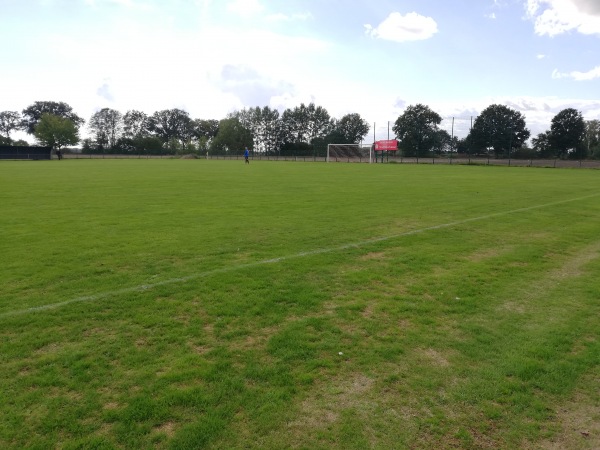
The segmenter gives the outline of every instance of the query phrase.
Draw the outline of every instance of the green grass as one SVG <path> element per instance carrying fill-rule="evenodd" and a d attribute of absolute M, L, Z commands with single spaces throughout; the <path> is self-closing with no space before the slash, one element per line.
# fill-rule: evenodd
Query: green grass
<path fill-rule="evenodd" d="M 520 448 L 593 448 L 599 446 L 600 300 L 600 173 L 596 171 L 462 166 L 335 164 L 184 160 L 69 160 L 42 162 L 1 162 L 0 172 L 0 448 L 124 449 L 135 448 L 209 449 Z"/>

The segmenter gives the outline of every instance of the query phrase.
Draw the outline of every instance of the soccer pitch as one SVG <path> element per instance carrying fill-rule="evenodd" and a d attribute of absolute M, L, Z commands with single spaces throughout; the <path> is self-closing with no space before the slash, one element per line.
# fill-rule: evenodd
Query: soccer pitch
<path fill-rule="evenodd" d="M 0 449 L 41 448 L 306 449 L 425 448 L 599 448 L 600 439 L 600 172 L 593 170 L 549 169 L 446 165 L 350 164 L 162 159 L 158 160 L 76 160 L 0 163 Z"/>

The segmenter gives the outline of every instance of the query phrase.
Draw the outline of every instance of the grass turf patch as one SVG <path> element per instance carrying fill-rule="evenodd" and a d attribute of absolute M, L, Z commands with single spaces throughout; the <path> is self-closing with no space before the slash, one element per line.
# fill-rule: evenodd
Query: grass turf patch
<path fill-rule="evenodd" d="M 566 404 L 575 418 L 574 398 L 585 413 L 594 409 L 599 351 L 599 183 L 596 172 L 524 168 L 294 163 L 244 163 L 197 160 L 71 160 L 60 162 L 8 162 L 0 164 L 1 216 L 3 268 L 0 272 L 0 443 L 3 448 L 330 448 L 533 447 L 558 441 L 592 449 L 598 438 L 585 420 L 579 428 L 562 413 Z"/>

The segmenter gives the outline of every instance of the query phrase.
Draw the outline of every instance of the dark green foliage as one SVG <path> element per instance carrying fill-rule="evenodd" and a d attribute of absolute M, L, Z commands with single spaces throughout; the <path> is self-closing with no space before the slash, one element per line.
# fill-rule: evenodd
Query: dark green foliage
<path fill-rule="evenodd" d="M 85 120 L 79 117 L 73 110 L 71 106 L 63 102 L 45 101 L 36 101 L 36 102 L 23 110 L 22 113 L 23 119 L 22 126 L 25 131 L 30 134 L 34 134 L 36 127 L 41 120 L 44 114 L 48 114 L 66 119 L 72 122 L 77 130 L 85 123 Z"/>
<path fill-rule="evenodd" d="M 337 121 L 335 123 L 334 131 L 337 135 L 328 143 L 351 144 L 357 144 L 361 142 L 368 133 L 370 129 L 369 125 L 357 112 L 352 114 L 347 114 Z"/>
<path fill-rule="evenodd" d="M 242 124 L 238 119 L 234 118 L 220 120 L 217 134 L 210 144 L 210 152 L 213 154 L 220 154 L 239 155 L 244 154 L 244 148 L 253 149 L 253 140 L 252 133 L 246 128 Z"/>
<path fill-rule="evenodd" d="M 541 158 L 551 158 L 556 156 L 556 152 L 553 148 L 551 142 L 550 136 L 551 132 L 547 131 L 546 132 L 538 134 L 538 136 L 532 139 L 532 144 L 537 156 Z"/>
<path fill-rule="evenodd" d="M 10 133 L 22 127 L 22 121 L 21 116 L 18 112 L 14 111 L 2 111 L 0 114 L 0 133 L 1 137 L 6 139 L 10 141 Z M 2 145 L 8 145 L 3 143 Z"/>
<path fill-rule="evenodd" d="M 69 119 L 45 113 L 35 127 L 35 136 L 40 144 L 57 149 L 70 145 L 76 145 L 79 141 L 78 131 L 76 125 Z"/>
<path fill-rule="evenodd" d="M 400 142 L 400 148 L 404 156 L 415 156 L 419 157 L 428 156 L 429 154 L 439 142 L 440 138 L 438 126 L 442 120 L 439 114 L 433 111 L 428 107 L 421 104 L 408 106 L 405 111 L 396 121 L 392 129 Z"/>
<path fill-rule="evenodd" d="M 526 127 L 525 119 L 521 113 L 503 105 L 494 104 L 483 110 L 480 115 L 476 118 L 470 133 L 471 142 L 476 152 L 485 152 L 488 148 L 492 150 L 495 157 L 508 157 L 513 148 L 521 147 L 527 140 L 530 136 L 530 132 Z"/>
<path fill-rule="evenodd" d="M 549 138 L 549 143 L 557 152 L 557 156 L 562 158 L 571 157 L 577 159 L 585 157 L 587 150 L 583 144 L 585 137 L 586 127 L 585 122 L 580 111 L 571 108 L 567 108 L 558 113 L 552 120 Z"/>

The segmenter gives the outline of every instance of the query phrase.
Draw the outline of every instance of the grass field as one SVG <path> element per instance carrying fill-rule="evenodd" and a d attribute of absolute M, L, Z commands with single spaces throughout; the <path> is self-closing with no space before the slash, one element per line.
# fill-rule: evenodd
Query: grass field
<path fill-rule="evenodd" d="M 600 171 L 586 170 L 415 165 L 294 163 L 188 160 L 66 160 L 0 163 L 0 449 L 76 449 L 208 449 L 600 448 Z"/>

